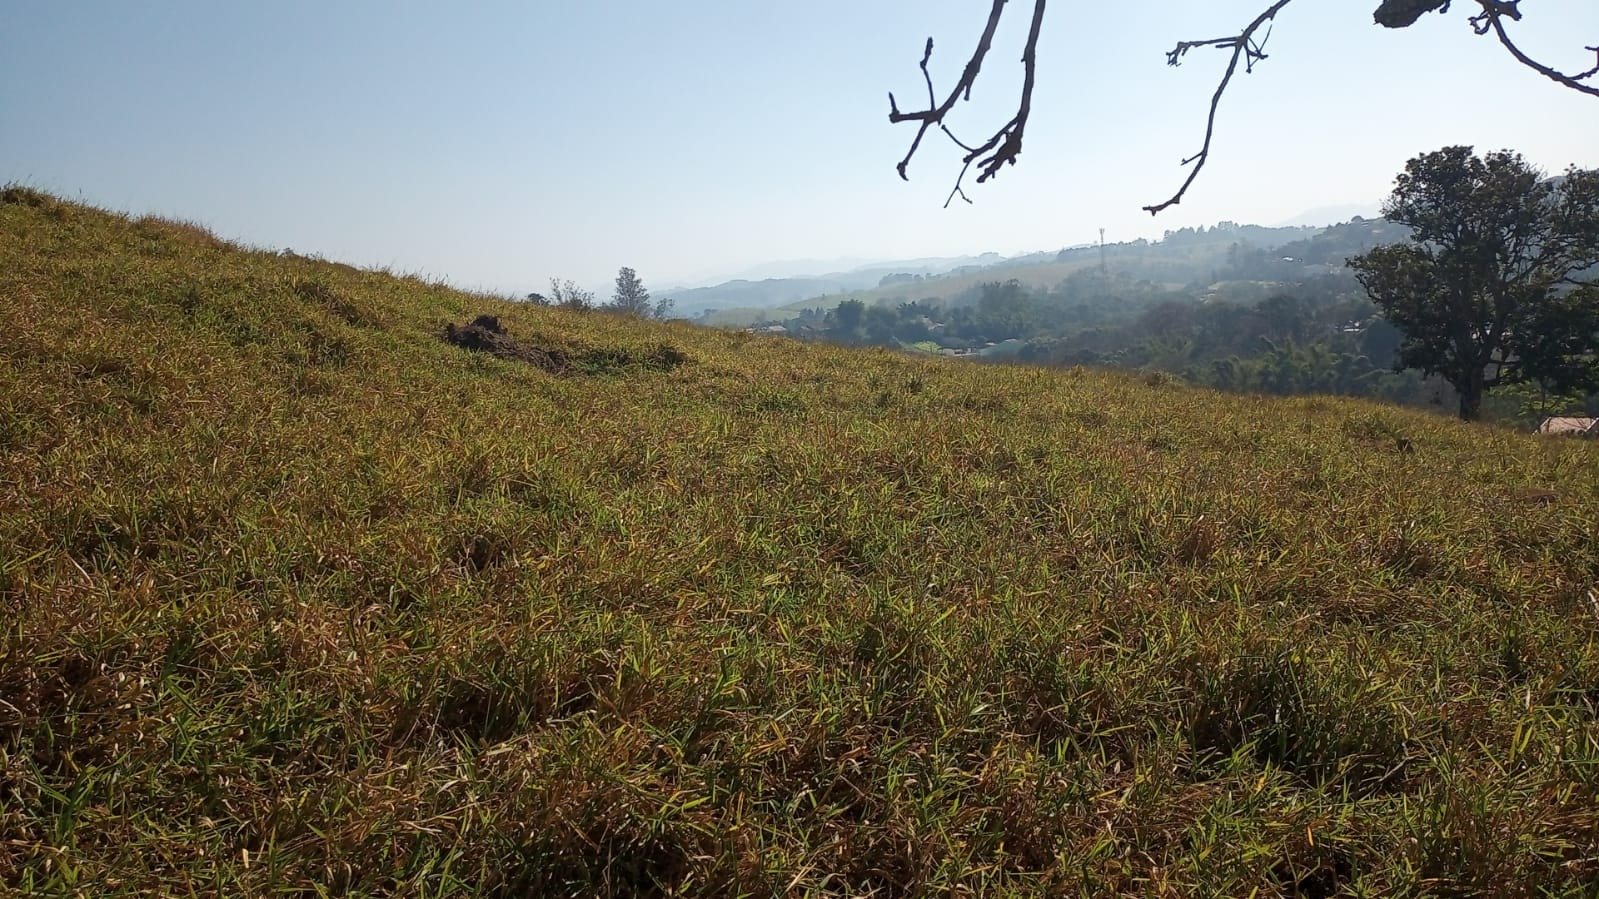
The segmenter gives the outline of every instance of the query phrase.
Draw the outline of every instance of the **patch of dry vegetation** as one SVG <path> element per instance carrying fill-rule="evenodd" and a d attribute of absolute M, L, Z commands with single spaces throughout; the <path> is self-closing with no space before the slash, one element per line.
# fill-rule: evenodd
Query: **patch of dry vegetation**
<path fill-rule="evenodd" d="M 1346 400 L 1251 400 L 1095 372 L 976 367 L 484 301 L 420 281 L 256 252 L 14 189 L 0 209 L 0 885 L 38 894 L 649 895 L 1557 895 L 1592 889 L 1599 862 L 1599 446 L 1508 433 Z M 486 312 L 520 342 L 572 359 L 645 358 L 669 344 L 683 364 L 614 366 L 577 379 L 447 344 L 444 327 Z"/>

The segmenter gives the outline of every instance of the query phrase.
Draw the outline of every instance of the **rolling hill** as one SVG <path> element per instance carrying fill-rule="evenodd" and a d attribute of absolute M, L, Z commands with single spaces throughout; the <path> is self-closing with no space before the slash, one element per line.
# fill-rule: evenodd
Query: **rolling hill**
<path fill-rule="evenodd" d="M 326 261 L 252 251 L 180 222 L 116 215 L 13 186 L 0 197 L 0 882 L 18 895 L 1057 896 L 1579 895 L 1599 879 L 1599 449 L 1354 401 L 1223 396 L 1152 376 L 960 364 L 520 305 Z"/>
<path fill-rule="evenodd" d="M 701 323 L 722 327 L 744 327 L 761 321 L 780 320 L 811 308 L 831 308 L 847 298 L 873 305 L 928 300 L 954 301 L 984 284 L 1014 280 L 1032 289 L 1051 290 L 1072 273 L 1106 264 L 1113 272 L 1158 283 L 1181 284 L 1197 279 L 1202 281 L 1227 264 L 1230 250 L 1237 246 L 1265 250 L 1312 238 L 1324 229 L 1307 227 L 1270 228 L 1224 223 L 1211 229 L 1183 229 L 1155 242 L 1143 241 L 1109 244 L 1103 250 L 1094 245 L 1075 246 L 1048 253 L 1035 253 L 1006 259 L 987 254 L 975 262 L 944 271 L 932 271 L 917 279 L 882 278 L 867 284 L 838 281 L 807 285 L 791 282 L 774 282 L 784 288 L 775 294 L 741 293 L 739 284 L 727 285 L 726 302 L 710 308 L 698 318 Z M 786 301 L 770 302 L 807 287 L 826 287 Z M 762 303 L 738 303 L 739 297 L 762 296 Z M 879 268 L 873 274 L 890 272 Z"/>
<path fill-rule="evenodd" d="M 690 318 L 736 310 L 763 310 L 826 295 L 873 288 L 886 278 L 905 273 L 936 276 L 953 270 L 993 265 L 1002 259 L 998 254 L 987 253 L 979 256 L 948 258 L 928 258 L 866 264 L 846 271 L 810 276 L 739 278 L 713 285 L 661 291 L 661 296 L 672 300 L 676 313 Z"/>

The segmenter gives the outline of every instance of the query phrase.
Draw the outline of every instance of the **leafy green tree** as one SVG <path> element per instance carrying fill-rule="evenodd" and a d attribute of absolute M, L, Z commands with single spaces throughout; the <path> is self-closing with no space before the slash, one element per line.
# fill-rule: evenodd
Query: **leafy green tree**
<path fill-rule="evenodd" d="M 1259 303 L 1256 307 L 1267 326 L 1272 337 L 1277 340 L 1302 341 L 1306 339 L 1306 323 L 1307 315 L 1302 302 L 1297 297 L 1285 294 L 1276 294 Z"/>
<path fill-rule="evenodd" d="M 866 310 L 865 304 L 859 300 L 849 299 L 840 302 L 833 311 L 833 316 L 836 328 L 846 335 L 854 335 L 860 331 Z"/>
<path fill-rule="evenodd" d="M 642 318 L 649 317 L 654 309 L 649 292 L 638 277 L 634 269 L 627 267 L 621 267 L 616 278 L 615 289 L 611 303 L 607 305 L 606 310 L 620 314 Z"/>
<path fill-rule="evenodd" d="M 1575 395 L 1551 392 L 1542 386 L 1524 382 L 1513 385 L 1494 395 L 1516 404 L 1515 417 L 1530 424 L 1534 424 L 1550 416 L 1580 414 L 1583 408 L 1583 397 Z"/>
<path fill-rule="evenodd" d="M 935 310 L 928 306 L 924 306 L 916 302 L 899 303 L 895 311 L 896 319 L 893 329 L 893 335 L 896 340 L 907 343 L 913 343 L 930 339 L 933 334 L 927 323 L 929 317 Z"/>
<path fill-rule="evenodd" d="M 1386 319 L 1404 333 L 1394 365 L 1444 377 L 1458 393 L 1460 418 L 1478 419 L 1487 389 L 1533 379 L 1560 393 L 1599 386 L 1599 370 L 1593 357 L 1599 350 L 1599 292 L 1584 272 L 1599 263 L 1599 171 L 1570 169 L 1562 180 L 1550 180 L 1515 153 L 1504 151 L 1477 157 L 1469 146 L 1453 146 L 1409 160 L 1383 210 L 1385 218 L 1411 228 L 1410 242 L 1378 247 L 1349 261 L 1359 280 Z"/>
<path fill-rule="evenodd" d="M 975 325 L 979 337 L 997 341 L 1027 336 L 1037 330 L 1037 302 L 1028 290 L 1015 278 L 1002 283 L 996 282 L 982 285 L 976 308 Z"/>
<path fill-rule="evenodd" d="M 889 346 L 895 344 L 894 333 L 900 319 L 895 310 L 887 307 L 875 305 L 865 310 L 862 323 L 867 341 L 873 344 Z"/>

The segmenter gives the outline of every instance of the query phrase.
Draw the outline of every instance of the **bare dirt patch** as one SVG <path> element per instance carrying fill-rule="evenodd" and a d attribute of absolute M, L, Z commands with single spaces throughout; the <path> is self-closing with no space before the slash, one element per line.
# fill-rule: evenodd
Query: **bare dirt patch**
<path fill-rule="evenodd" d="M 669 371 L 689 362 L 687 355 L 675 347 L 663 343 L 641 350 L 623 347 L 610 347 L 571 352 L 557 348 L 536 346 L 511 336 L 496 316 L 480 315 L 467 325 L 459 326 L 452 323 L 445 326 L 444 340 L 456 346 L 470 351 L 485 352 L 503 359 L 531 364 L 553 375 L 582 374 L 600 375 L 635 369 Z"/>

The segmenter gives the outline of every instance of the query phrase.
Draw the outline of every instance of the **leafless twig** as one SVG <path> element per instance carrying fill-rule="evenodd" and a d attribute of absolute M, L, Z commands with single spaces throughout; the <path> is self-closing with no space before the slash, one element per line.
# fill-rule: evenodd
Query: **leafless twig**
<path fill-rule="evenodd" d="M 984 31 L 960 78 L 943 101 L 939 102 L 928 67 L 934 46 L 932 37 L 927 40 L 920 66 L 928 91 L 928 108 L 910 112 L 900 111 L 893 93 L 889 94 L 891 123 L 917 121 L 920 126 L 908 152 L 896 168 L 902 178 L 908 180 L 907 168 L 928 131 L 936 126 L 965 152 L 962 168 L 945 206 L 959 196 L 969 202 L 962 185 L 967 173 L 975 163 L 979 171 L 978 184 L 990 180 L 1005 164 L 1014 164 L 1021 151 L 1023 137 L 1031 109 L 1031 99 L 1036 79 L 1036 52 L 1047 0 L 1035 0 L 1030 31 L 1023 54 L 1024 81 L 1016 114 L 984 142 L 974 147 L 960 140 L 944 120 L 960 99 L 970 100 L 972 88 L 991 48 L 994 35 L 1003 16 L 1006 0 L 991 0 L 991 7 Z"/>
<path fill-rule="evenodd" d="M 1469 20 L 1477 34 L 1484 35 L 1491 30 L 1508 52 L 1522 64 L 1571 89 L 1594 96 L 1599 96 L 1599 87 L 1582 82 L 1599 73 L 1599 63 L 1593 68 L 1576 75 L 1567 75 L 1528 57 L 1508 35 L 1502 20 L 1507 17 L 1519 21 L 1522 17 L 1518 8 L 1519 0 L 1477 0 L 1483 11 Z M 1586 47 L 1586 49 L 1599 55 L 1599 47 Z"/>
<path fill-rule="evenodd" d="M 1035 83 L 1037 46 L 1045 11 L 1045 0 L 1034 0 L 1031 27 L 1022 59 L 1025 76 L 1016 114 L 984 142 L 973 147 L 958 138 L 945 120 L 958 102 L 969 99 L 1006 8 L 1006 0 L 992 0 L 985 28 L 958 81 L 940 102 L 929 69 L 934 43 L 928 38 L 920 64 L 928 92 L 927 108 L 903 113 L 890 93 L 890 123 L 919 122 L 919 128 L 904 159 L 896 166 L 901 178 L 908 180 L 908 167 L 927 133 L 935 126 L 964 152 L 961 169 L 945 204 L 946 208 L 957 197 L 971 203 L 964 190 L 964 178 L 975 164 L 979 171 L 978 184 L 994 177 L 1004 165 L 1015 163 L 1020 153 Z M 1233 52 L 1211 100 L 1203 144 L 1198 152 L 1182 161 L 1193 168 L 1171 199 L 1143 208 L 1153 215 L 1180 203 L 1209 159 L 1220 104 L 1242 60 L 1246 73 L 1266 57 L 1264 48 L 1276 15 L 1293 0 L 1276 0 L 1235 36 L 1178 43 L 1167 55 L 1168 65 L 1177 66 L 1190 50 L 1208 46 Z M 1561 72 L 1528 57 L 1508 36 L 1503 19 L 1520 20 L 1519 0 L 1473 0 L 1482 11 L 1469 21 L 1479 36 L 1491 32 L 1518 62 L 1569 88 L 1599 97 L 1599 85 L 1587 82 L 1599 75 L 1599 47 L 1585 47 L 1596 54 L 1596 66 L 1574 75 Z M 1448 12 L 1452 0 L 1382 0 L 1373 17 L 1376 24 L 1391 28 L 1409 27 L 1429 12 Z M 1256 34 L 1264 27 L 1267 33 L 1257 41 Z"/>
<path fill-rule="evenodd" d="M 1187 178 L 1173 196 L 1162 203 L 1142 207 L 1153 215 L 1179 203 L 1208 161 L 1211 148 L 1219 105 L 1237 69 L 1240 60 L 1244 60 L 1246 72 L 1252 72 L 1254 64 L 1266 58 L 1264 51 L 1265 38 L 1257 42 L 1254 38 L 1256 31 L 1273 21 L 1275 17 L 1291 0 L 1279 0 L 1258 16 L 1236 36 L 1208 40 L 1179 42 L 1167 56 L 1168 65 L 1177 66 L 1189 50 L 1200 47 L 1232 48 L 1232 56 L 1211 101 L 1203 145 L 1198 153 L 1183 160 L 1183 165 L 1193 165 Z"/>

